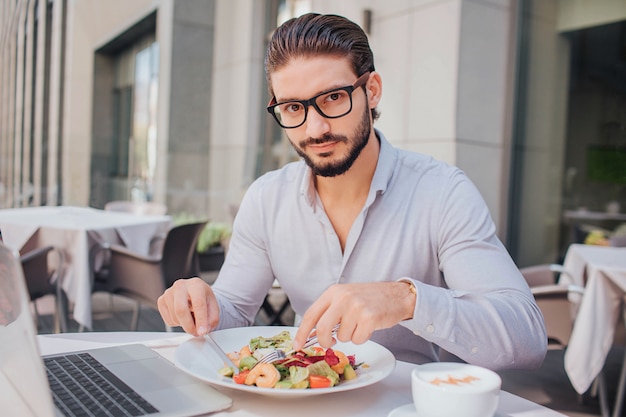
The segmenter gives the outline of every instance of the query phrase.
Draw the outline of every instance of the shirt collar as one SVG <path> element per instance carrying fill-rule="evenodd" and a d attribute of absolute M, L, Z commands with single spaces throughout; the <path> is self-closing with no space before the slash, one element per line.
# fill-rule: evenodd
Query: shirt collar
<path fill-rule="evenodd" d="M 380 150 L 376 169 L 370 189 L 370 194 L 373 192 L 379 192 L 384 193 L 393 176 L 397 163 L 398 155 L 398 151 L 388 142 L 386 138 L 379 130 L 375 129 L 376 136 L 378 137 L 380 144 Z"/>

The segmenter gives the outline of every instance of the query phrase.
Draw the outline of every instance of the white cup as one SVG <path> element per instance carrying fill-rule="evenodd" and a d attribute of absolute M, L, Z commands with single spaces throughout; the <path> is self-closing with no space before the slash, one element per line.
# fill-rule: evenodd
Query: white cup
<path fill-rule="evenodd" d="M 411 374 L 413 400 L 418 417 L 493 417 L 496 411 L 501 387 L 501 377 L 496 373 L 483 367 L 461 363 L 435 362 L 417 366 Z"/>

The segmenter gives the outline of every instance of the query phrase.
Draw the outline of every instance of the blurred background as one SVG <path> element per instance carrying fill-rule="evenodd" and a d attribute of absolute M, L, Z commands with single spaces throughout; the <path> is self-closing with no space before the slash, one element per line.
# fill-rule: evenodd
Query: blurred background
<path fill-rule="evenodd" d="M 384 90 L 377 126 L 395 146 L 433 155 L 464 170 L 483 194 L 498 228 L 498 233 L 519 266 L 560 261 L 569 243 L 583 238 L 584 225 L 611 229 L 626 220 L 626 74 L 626 2 L 619 0 L 58 0 L 0 0 L 0 208 L 47 205 L 103 206 L 110 200 L 156 201 L 167 205 L 169 214 L 184 213 L 230 222 L 244 191 L 255 178 L 296 158 L 286 138 L 264 109 L 269 99 L 263 66 L 267 38 L 282 21 L 309 11 L 341 14 L 360 24 L 369 35 L 377 70 L 382 75 Z"/>

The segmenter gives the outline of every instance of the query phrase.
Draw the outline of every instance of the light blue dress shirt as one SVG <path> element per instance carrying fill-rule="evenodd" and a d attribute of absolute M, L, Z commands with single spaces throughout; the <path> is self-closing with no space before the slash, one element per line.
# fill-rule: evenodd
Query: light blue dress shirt
<path fill-rule="evenodd" d="M 545 356 L 547 339 L 542 316 L 524 279 L 495 233 L 495 227 L 483 198 L 475 187 L 462 171 L 427 156 L 394 148 L 380 132 L 376 131 L 380 144 L 379 160 L 366 203 L 351 228 L 343 251 L 314 186 L 311 170 L 303 161 L 288 164 L 281 169 L 265 174 L 252 184 L 243 199 L 235 221 L 228 254 L 213 289 L 217 295 L 221 314 L 219 328 L 250 326 L 275 278 L 286 293 L 296 314 L 300 316 L 332 284 L 410 279 L 417 287 L 417 298 L 413 319 L 404 321 L 390 329 L 376 331 L 371 339 L 389 348 L 398 359 L 418 363 L 438 360 L 439 346 L 468 362 L 494 369 L 538 367 Z"/>

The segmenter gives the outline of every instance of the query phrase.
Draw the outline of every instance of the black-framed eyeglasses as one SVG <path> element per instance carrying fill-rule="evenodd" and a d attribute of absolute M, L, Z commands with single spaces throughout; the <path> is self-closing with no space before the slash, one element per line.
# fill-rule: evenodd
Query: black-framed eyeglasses
<path fill-rule="evenodd" d="M 354 90 L 366 83 L 369 78 L 370 72 L 366 72 L 359 77 L 353 85 L 333 89 L 319 94 L 307 100 L 294 100 L 277 103 L 274 96 L 268 105 L 267 111 L 273 116 L 280 126 L 287 129 L 296 128 L 301 126 L 306 122 L 309 107 L 313 106 L 318 113 L 322 116 L 330 119 L 339 118 L 344 116 L 351 112 L 352 108 L 352 94 Z"/>

